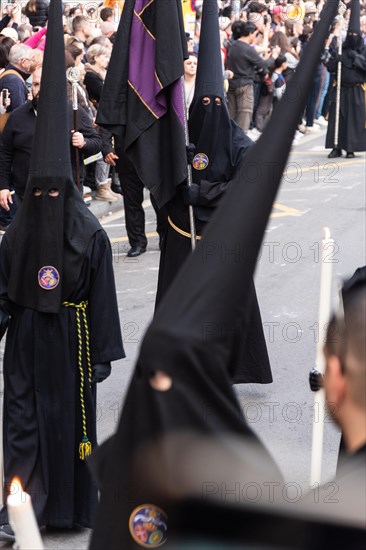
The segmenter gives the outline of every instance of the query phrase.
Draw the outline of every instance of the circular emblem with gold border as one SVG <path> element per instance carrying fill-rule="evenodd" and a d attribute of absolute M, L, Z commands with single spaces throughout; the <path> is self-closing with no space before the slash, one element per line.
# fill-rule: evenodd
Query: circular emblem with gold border
<path fill-rule="evenodd" d="M 203 153 L 197 153 L 193 159 L 192 164 L 192 165 L 195 170 L 202 170 L 206 169 L 209 163 L 209 160 L 207 155 Z"/>
<path fill-rule="evenodd" d="M 46 290 L 52 290 L 57 287 L 60 281 L 60 276 L 58 271 L 55 267 L 51 266 L 43 266 L 38 273 L 38 282 L 41 287 Z"/>
<path fill-rule="evenodd" d="M 135 542 L 141 546 L 147 548 L 156 548 L 163 545 L 167 541 L 168 519 L 164 511 L 156 506 L 151 504 L 143 504 L 134 509 L 129 518 L 129 527 L 130 533 Z"/>

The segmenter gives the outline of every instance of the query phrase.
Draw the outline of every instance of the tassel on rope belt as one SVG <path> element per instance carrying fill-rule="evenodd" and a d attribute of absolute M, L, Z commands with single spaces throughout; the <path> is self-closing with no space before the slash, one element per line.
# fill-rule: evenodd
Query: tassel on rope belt
<path fill-rule="evenodd" d="M 169 215 L 168 217 L 168 222 L 173 229 L 181 235 L 187 237 L 187 238 L 191 238 L 191 233 L 185 231 L 181 229 L 177 226 L 174 223 L 171 219 Z M 196 235 L 196 240 L 201 240 L 201 238 L 203 237 Z"/>
<path fill-rule="evenodd" d="M 83 460 L 92 453 L 92 445 L 87 435 L 86 420 L 86 414 L 84 398 L 84 394 L 85 378 L 83 366 L 83 344 L 82 323 L 84 328 L 85 346 L 88 380 L 91 385 L 92 373 L 89 339 L 89 331 L 86 313 L 86 309 L 88 305 L 88 301 L 83 301 L 78 304 L 64 301 L 62 305 L 69 308 L 75 308 L 76 314 L 77 331 L 78 339 L 78 365 L 80 376 L 80 399 L 82 419 L 82 429 L 83 435 L 82 440 L 79 445 L 79 458 Z"/>

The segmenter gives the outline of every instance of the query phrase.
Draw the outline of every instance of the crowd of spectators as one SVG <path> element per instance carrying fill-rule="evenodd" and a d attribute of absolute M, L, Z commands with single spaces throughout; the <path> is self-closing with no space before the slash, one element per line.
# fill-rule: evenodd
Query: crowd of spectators
<path fill-rule="evenodd" d="M 263 130 L 276 104 L 281 98 L 297 66 L 315 27 L 325 0 L 304 1 L 300 0 L 239 0 L 235 2 L 224 0 L 218 2 L 220 10 L 220 23 L 223 57 L 225 68 L 232 72 L 228 85 L 228 106 L 230 114 L 251 138 L 256 140 Z M 329 55 L 329 50 L 337 49 L 338 36 L 345 38 L 350 11 L 350 0 L 345 0 L 340 4 L 339 15 L 332 28 L 330 36 L 325 45 L 321 63 L 319 63 L 303 117 L 299 122 L 295 143 L 305 134 L 317 132 L 326 127 L 331 93 L 334 82 L 334 76 L 329 74 L 326 65 Z M 200 20 L 198 8 L 198 21 L 194 34 L 189 37 L 192 51 L 198 52 Z M 361 30 L 366 44 L 366 4 L 361 1 Z M 198 7 L 203 3 L 196 1 Z"/>
<path fill-rule="evenodd" d="M 305 1 L 295 0 L 218 0 L 218 13 L 221 35 L 223 74 L 229 111 L 232 117 L 254 141 L 262 132 L 293 74 L 317 23 L 324 0 Z M 106 2 L 64 3 L 63 22 L 67 68 L 77 67 L 79 76 L 77 87 L 79 104 L 94 123 L 103 84 L 118 25 L 123 2 Z M 48 0 L 30 0 L 26 4 L 19 2 L 4 5 L 0 20 L 0 74 L 10 70 L 18 71 L 21 78 L 11 77 L 10 89 L 6 82 L 9 77 L 7 72 L 0 80 L 0 90 L 7 88 L 10 93 L 2 94 L 0 113 L 10 112 L 29 99 L 24 83 L 31 90 L 32 72 L 41 65 L 47 34 Z M 345 36 L 349 15 L 348 0 L 343 1 L 338 18 L 325 45 L 322 60 L 318 66 L 303 117 L 299 122 L 295 142 L 305 134 L 316 132 L 327 125 L 330 93 L 334 82 L 326 67 L 329 49 L 336 48 L 338 35 Z M 120 198 L 121 188 L 110 166 L 100 153 L 97 158 L 85 159 L 86 171 L 84 182 L 86 200 L 91 199 L 90 190 L 95 191 L 95 199 L 113 202 Z M 190 57 L 186 62 L 185 83 L 188 108 L 194 92 L 194 82 L 199 44 L 202 0 L 195 0 L 196 20 L 194 30 L 187 28 L 187 44 Z M 366 4 L 361 3 L 361 30 L 366 44 Z M 69 83 L 69 99 L 73 96 Z M 7 225 L 2 222 L 0 212 L 0 225 Z"/>

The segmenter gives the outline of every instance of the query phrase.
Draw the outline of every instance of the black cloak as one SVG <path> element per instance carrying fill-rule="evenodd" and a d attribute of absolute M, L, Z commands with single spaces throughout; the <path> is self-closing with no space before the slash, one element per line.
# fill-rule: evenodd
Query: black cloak
<path fill-rule="evenodd" d="M 48 35 L 46 44 L 31 167 L 24 200 L 0 246 L 0 338 L 8 327 L 4 358 L 4 421 L 3 428 L 5 493 L 9 492 L 13 477 L 18 476 L 25 491 L 30 493 L 38 524 L 67 528 L 79 525 L 91 528 L 97 501 L 97 489 L 82 458 L 96 445 L 96 388 L 91 383 L 93 365 L 107 363 L 124 357 L 113 273 L 111 249 L 108 238 L 98 221 L 88 210 L 72 181 L 66 96 L 66 83 L 61 0 L 50 0 Z M 0 514 L 0 524 L 9 523 L 7 509 L 5 505 Z"/>
<path fill-rule="evenodd" d="M 191 105 L 188 123 L 190 140 L 195 146 L 195 155 L 192 162 L 192 181 L 199 186 L 199 198 L 193 208 L 197 234 L 201 237 L 207 223 L 213 214 L 242 160 L 252 144 L 241 128 L 230 118 L 224 93 L 217 4 L 216 0 L 204 0 L 197 73 L 194 96 Z M 232 364 L 232 378 L 234 383 L 272 383 L 272 376 L 259 307 L 253 280 L 251 281 L 247 320 L 243 323 L 242 332 L 238 337 L 242 343 L 242 353 L 236 366 Z M 182 194 L 185 190 L 185 185 L 178 188 L 175 198 L 168 204 L 167 209 L 169 215 L 166 233 L 162 245 L 156 302 L 157 307 L 191 250 L 190 230 L 188 206 L 182 199 Z M 245 181 L 241 181 L 237 183 L 245 186 Z M 235 254 L 235 243 L 232 247 Z"/>
<path fill-rule="evenodd" d="M 232 389 L 229 373 L 231 363 L 238 351 L 236 336 L 245 317 L 250 296 L 248 290 L 265 230 L 286 164 L 299 117 L 304 108 L 312 81 L 311 77 L 318 62 L 328 30 L 337 10 L 338 0 L 328 0 L 307 50 L 291 83 L 297 91 L 297 102 L 290 101 L 294 90 L 288 90 L 261 137 L 243 162 L 259 163 L 265 149 L 270 168 L 255 181 L 251 180 L 245 186 L 239 184 L 240 170 L 236 175 L 197 248 L 180 271 L 161 304 L 145 336 L 126 398 L 117 433 L 96 454 L 94 460 L 101 484 L 101 501 L 91 543 L 90 550 L 139 549 L 142 541 L 161 541 L 169 532 L 170 501 L 179 500 L 182 493 L 190 493 L 189 477 L 180 476 L 181 471 L 179 447 L 174 448 L 174 435 L 181 441 L 185 433 L 192 433 L 198 438 L 209 438 L 226 456 L 223 462 L 226 471 L 230 471 L 233 448 L 225 444 L 228 438 L 237 438 L 245 444 L 253 441 L 260 452 L 258 460 L 259 469 L 269 481 L 274 479 L 274 467 L 267 452 L 246 424 Z M 171 386 L 165 391 L 158 391 L 151 386 L 151 378 L 159 369 L 171 377 Z M 198 475 L 194 480 L 196 495 L 206 480 L 204 464 L 192 462 L 186 467 Z M 171 460 L 176 459 L 176 492 L 167 495 L 163 481 L 166 473 L 175 467 Z M 242 251 L 241 257 L 223 256 L 221 245 L 226 246 L 235 241 Z M 143 452 L 147 447 L 153 448 L 156 442 L 154 466 L 158 463 L 162 484 L 154 484 L 156 469 L 151 467 L 151 455 Z M 277 139 L 279 126 L 283 132 L 281 140 Z M 214 478 L 215 483 L 220 483 L 220 478 Z"/>

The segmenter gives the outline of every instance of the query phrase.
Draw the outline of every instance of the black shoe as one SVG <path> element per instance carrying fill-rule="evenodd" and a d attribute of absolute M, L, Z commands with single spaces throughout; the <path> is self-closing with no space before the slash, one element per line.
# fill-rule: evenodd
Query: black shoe
<path fill-rule="evenodd" d="M 9 524 L 5 524 L 0 526 L 0 541 L 14 542 L 15 540 L 15 536 L 13 531 L 10 525 Z"/>
<path fill-rule="evenodd" d="M 342 156 L 342 150 L 340 149 L 332 149 L 332 151 L 328 154 L 328 158 L 337 158 Z"/>
<path fill-rule="evenodd" d="M 347 152 L 346 156 L 347 160 L 349 158 L 355 158 L 355 154 L 352 152 Z"/>
<path fill-rule="evenodd" d="M 143 247 L 138 246 L 134 247 L 131 247 L 127 254 L 128 257 L 136 257 L 146 252 L 146 247 Z"/>

